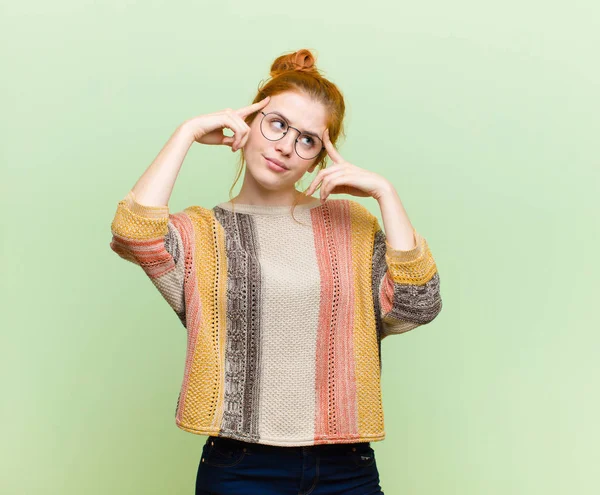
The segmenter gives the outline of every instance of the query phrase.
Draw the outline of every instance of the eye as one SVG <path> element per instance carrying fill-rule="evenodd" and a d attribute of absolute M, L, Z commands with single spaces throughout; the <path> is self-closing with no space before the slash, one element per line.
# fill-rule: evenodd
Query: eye
<path fill-rule="evenodd" d="M 303 144 L 307 146 L 311 146 L 314 145 L 315 141 L 314 140 L 311 136 L 305 135 L 304 135 L 300 138 L 303 140 Z"/>
<path fill-rule="evenodd" d="M 277 128 L 284 129 L 286 128 L 286 124 L 284 121 L 277 119 L 273 119 L 271 122 L 272 125 Z M 281 127 L 278 127 L 279 126 Z"/>

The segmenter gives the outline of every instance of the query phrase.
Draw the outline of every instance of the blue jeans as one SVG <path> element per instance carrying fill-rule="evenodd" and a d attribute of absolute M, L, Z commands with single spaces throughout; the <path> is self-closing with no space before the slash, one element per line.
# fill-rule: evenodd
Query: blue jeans
<path fill-rule="evenodd" d="M 373 450 L 368 442 L 282 447 L 240 441 L 223 437 L 209 436 L 203 448 L 196 479 L 196 495 L 334 495 L 384 495 L 379 484 L 379 475 Z"/>

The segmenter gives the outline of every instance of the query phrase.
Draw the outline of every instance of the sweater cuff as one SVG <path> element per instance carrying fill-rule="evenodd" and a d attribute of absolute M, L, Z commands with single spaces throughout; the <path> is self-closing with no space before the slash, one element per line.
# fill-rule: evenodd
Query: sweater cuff
<path fill-rule="evenodd" d="M 414 261 L 422 256 L 424 251 L 424 240 L 418 232 L 414 228 L 413 230 L 414 240 L 416 241 L 416 245 L 414 248 L 407 250 L 394 249 L 387 240 L 385 241 L 386 247 L 386 258 L 388 259 L 388 263 L 402 263 Z"/>
<path fill-rule="evenodd" d="M 118 203 L 116 212 L 111 225 L 112 233 L 124 238 L 140 240 L 156 239 L 165 236 L 168 232 L 169 212 L 168 207 L 162 206 L 157 207 L 153 206 L 142 205 L 136 201 L 135 196 L 131 190 L 125 198 Z"/>
<path fill-rule="evenodd" d="M 134 193 L 131 189 L 125 198 L 125 200 L 130 211 L 135 214 L 146 218 L 159 219 L 169 218 L 169 210 L 168 206 L 157 206 L 143 205 L 138 202 Z"/>
<path fill-rule="evenodd" d="M 431 279 L 437 270 L 435 261 L 429 249 L 426 239 L 414 231 L 415 237 L 417 242 L 417 246 L 409 250 L 398 250 L 394 249 L 386 242 L 387 249 L 385 257 L 388 267 L 389 275 L 394 283 L 416 285 L 423 285 Z"/>

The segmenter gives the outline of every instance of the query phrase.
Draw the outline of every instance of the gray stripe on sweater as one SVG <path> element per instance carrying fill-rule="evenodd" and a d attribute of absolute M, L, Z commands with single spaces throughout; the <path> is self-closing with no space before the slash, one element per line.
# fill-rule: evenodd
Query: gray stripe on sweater
<path fill-rule="evenodd" d="M 258 425 L 259 419 L 259 409 L 258 405 L 260 385 L 259 379 L 260 357 L 261 299 L 261 275 L 256 242 L 254 221 L 250 215 L 232 212 L 216 206 L 213 210 L 217 219 L 225 229 L 226 251 L 228 263 L 227 290 L 227 343 L 225 355 L 225 391 L 223 416 L 221 431 L 229 437 L 252 442 L 259 441 Z"/>
<path fill-rule="evenodd" d="M 437 271 L 432 278 L 424 285 L 394 283 L 394 291 L 392 307 L 386 315 L 380 314 L 382 318 L 382 336 L 401 333 L 415 328 L 420 325 L 428 323 L 434 319 L 441 310 L 442 303 L 440 295 L 439 276 Z M 373 261 L 373 284 L 374 297 L 378 311 L 381 311 L 379 295 L 384 276 L 388 268 L 385 256 L 387 247 L 385 233 L 380 228 L 375 235 Z"/>

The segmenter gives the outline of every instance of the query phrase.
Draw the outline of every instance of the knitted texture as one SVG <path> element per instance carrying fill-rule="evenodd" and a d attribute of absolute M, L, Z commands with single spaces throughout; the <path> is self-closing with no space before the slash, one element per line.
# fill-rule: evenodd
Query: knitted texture
<path fill-rule="evenodd" d="M 381 389 L 381 341 L 388 335 L 403 333 L 433 320 L 442 309 L 438 270 L 425 238 L 414 230 L 415 248 L 405 251 L 391 248 L 375 216 L 359 203 L 345 199 L 332 199 L 296 206 L 293 220 L 288 206 L 233 205 L 223 202 L 210 209 L 194 205 L 172 215 L 167 207 L 141 205 L 131 190 L 118 205 L 111 227 L 112 234 L 111 249 L 122 258 L 141 267 L 187 329 L 187 349 L 183 378 L 175 412 L 176 426 L 190 433 L 221 436 L 252 442 L 283 446 L 378 441 L 385 438 Z"/>

